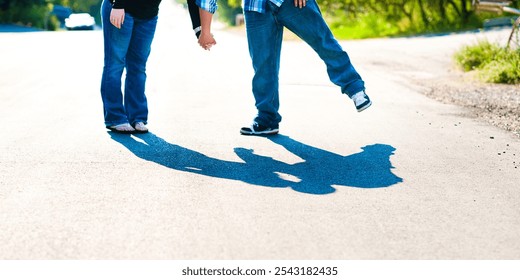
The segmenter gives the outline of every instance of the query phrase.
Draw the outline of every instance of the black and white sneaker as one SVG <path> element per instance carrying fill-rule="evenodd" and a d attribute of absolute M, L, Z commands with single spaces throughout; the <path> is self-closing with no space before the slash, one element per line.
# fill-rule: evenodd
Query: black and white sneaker
<path fill-rule="evenodd" d="M 362 91 L 353 95 L 351 99 L 352 99 L 358 112 L 360 112 L 366 109 L 372 105 L 372 103 L 368 96 L 366 95 L 364 91 Z"/>
<path fill-rule="evenodd" d="M 276 128 L 272 128 L 255 123 L 249 127 L 242 127 L 239 132 L 243 135 L 273 135 L 278 133 L 280 129 Z"/>

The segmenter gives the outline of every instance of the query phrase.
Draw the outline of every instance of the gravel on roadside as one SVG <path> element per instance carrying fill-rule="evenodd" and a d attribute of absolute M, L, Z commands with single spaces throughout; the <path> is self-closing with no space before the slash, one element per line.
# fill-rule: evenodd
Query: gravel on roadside
<path fill-rule="evenodd" d="M 423 92 L 426 96 L 444 103 L 462 106 L 468 109 L 468 116 L 475 117 L 512 133 L 520 138 L 520 85 L 511 85 L 484 83 L 479 81 L 469 73 L 462 73 L 461 71 L 456 75 L 454 75 L 449 78 L 444 77 L 440 79 L 425 81 L 421 81 L 420 85 L 424 88 Z"/>

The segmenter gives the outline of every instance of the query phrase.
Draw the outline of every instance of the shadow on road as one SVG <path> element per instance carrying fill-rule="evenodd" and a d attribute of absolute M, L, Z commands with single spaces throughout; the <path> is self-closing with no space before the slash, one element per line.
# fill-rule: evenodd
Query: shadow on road
<path fill-rule="evenodd" d="M 235 153 L 245 162 L 237 162 L 217 159 L 166 141 L 152 133 L 131 136 L 108 132 L 113 140 L 117 141 L 137 156 L 142 159 L 156 163 L 172 169 L 214 177 L 242 181 L 249 184 L 266 187 L 281 188 L 289 187 L 296 191 L 311 194 L 330 194 L 336 190 L 334 186 L 344 186 L 362 188 L 375 188 L 388 187 L 403 181 L 391 172 L 392 166 L 389 157 L 394 154 L 395 148 L 384 144 L 369 145 L 361 148 L 362 152 L 346 156 L 339 155 L 328 151 L 307 145 L 283 135 L 278 135 L 267 138 L 274 143 L 281 146 L 304 161 L 293 164 L 289 164 L 269 157 L 254 154 L 254 150 L 241 148 L 234 148 Z"/>

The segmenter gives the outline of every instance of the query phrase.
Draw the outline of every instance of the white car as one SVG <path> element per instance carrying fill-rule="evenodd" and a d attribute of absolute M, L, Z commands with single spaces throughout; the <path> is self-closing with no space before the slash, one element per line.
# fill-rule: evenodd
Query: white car
<path fill-rule="evenodd" d="M 95 24 L 95 19 L 90 14 L 86 13 L 74 13 L 76 14 L 72 14 L 67 18 L 65 20 L 65 26 L 67 30 L 94 30 Z"/>

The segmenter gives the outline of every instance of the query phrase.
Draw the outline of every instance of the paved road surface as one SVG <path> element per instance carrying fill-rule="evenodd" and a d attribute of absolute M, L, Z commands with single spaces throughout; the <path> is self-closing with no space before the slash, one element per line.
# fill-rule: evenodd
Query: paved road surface
<path fill-rule="evenodd" d="M 187 12 L 163 0 L 159 25 L 148 68 L 149 127 L 152 133 L 141 136 L 119 136 L 104 130 L 99 85 L 102 66 L 102 32 L 61 32 L 1 33 L 0 56 L 0 259 L 519 259 L 520 251 L 520 141 L 511 134 L 464 116 L 464 109 L 427 99 L 410 80 L 449 74 L 450 55 L 456 48 L 481 36 L 504 37 L 502 32 L 388 40 L 384 39 L 342 42 L 367 84 L 374 106 L 359 115 L 351 103 L 327 78 L 323 64 L 308 46 L 298 41 L 287 41 L 283 49 L 281 81 L 281 135 L 269 138 L 240 136 L 239 127 L 249 124 L 255 113 L 250 87 L 252 71 L 244 35 L 215 30 L 218 45 L 208 53 L 199 48 L 191 31 Z"/>

